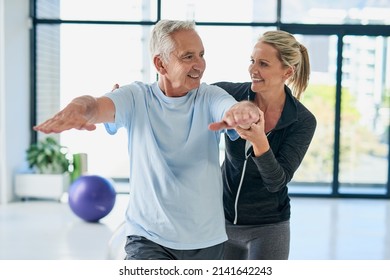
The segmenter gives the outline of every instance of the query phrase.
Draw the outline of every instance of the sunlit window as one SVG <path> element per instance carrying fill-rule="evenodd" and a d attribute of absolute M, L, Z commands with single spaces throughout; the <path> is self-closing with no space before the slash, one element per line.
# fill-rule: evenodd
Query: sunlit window
<path fill-rule="evenodd" d="M 182 0 L 36 0 L 36 66 L 37 123 L 43 121 L 65 106 L 75 97 L 86 94 L 100 96 L 110 91 L 115 83 L 123 85 L 136 81 L 151 83 L 156 80 L 156 75 L 149 53 L 149 36 L 155 22 L 162 18 L 170 19 L 195 20 L 204 45 L 207 66 L 202 82 L 211 83 L 222 81 L 241 82 L 249 81 L 248 69 L 252 48 L 259 36 L 268 30 L 293 28 L 296 38 L 307 47 L 311 62 L 310 82 L 301 102 L 312 111 L 317 119 L 317 128 L 311 146 L 288 188 L 291 194 L 318 194 L 322 195 L 359 194 L 385 195 L 389 188 L 389 146 L 390 92 L 390 43 L 388 35 L 374 35 L 369 32 L 360 36 L 341 33 L 337 31 L 317 33 L 316 27 L 336 25 L 341 28 L 346 24 L 361 32 L 360 27 L 374 25 L 381 27 L 390 24 L 390 8 L 387 1 L 352 1 L 265 0 Z M 108 135 L 102 125 L 98 125 L 97 131 L 91 132 L 71 130 L 61 134 L 60 139 L 62 144 L 68 147 L 71 153 L 86 153 L 88 157 L 88 172 L 114 178 L 128 178 L 129 168 L 126 131 L 122 130 L 115 136 Z M 222 140 L 220 147 L 222 162 L 224 157 L 224 144 Z"/>

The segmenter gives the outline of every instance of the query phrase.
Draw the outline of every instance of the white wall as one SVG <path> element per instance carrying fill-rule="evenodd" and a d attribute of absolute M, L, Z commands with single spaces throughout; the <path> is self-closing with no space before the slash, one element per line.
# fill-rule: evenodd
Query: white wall
<path fill-rule="evenodd" d="M 30 86 L 29 75 L 29 26 L 28 22 L 29 10 L 29 0 L 0 0 L 0 204 L 4 204 L 13 200 L 14 196 L 13 188 L 14 176 L 18 169 L 25 165 L 25 151 L 29 144 L 30 135 L 29 120 L 29 106 L 30 102 L 29 97 Z"/>

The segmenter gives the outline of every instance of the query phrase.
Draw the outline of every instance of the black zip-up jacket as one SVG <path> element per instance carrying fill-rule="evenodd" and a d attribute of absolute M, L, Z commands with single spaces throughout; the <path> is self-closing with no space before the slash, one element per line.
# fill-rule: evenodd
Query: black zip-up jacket
<path fill-rule="evenodd" d="M 235 201 L 238 194 L 238 188 L 245 159 L 245 140 L 240 138 L 233 142 L 225 135 L 225 159 L 222 165 L 222 170 L 224 189 L 223 195 L 225 215 L 226 219 L 233 223 L 236 215 L 237 215 L 237 224 L 248 225 L 258 225 L 281 222 L 290 219 L 290 200 L 287 186 L 303 159 L 312 140 L 316 126 L 316 120 L 313 114 L 293 96 L 290 89 L 285 85 L 286 101 L 280 119 L 275 127 L 268 136 L 270 150 L 259 157 L 255 157 L 253 153 L 248 158 L 245 174 L 238 200 L 237 214 L 235 208 Z M 251 89 L 251 83 L 240 83 L 220 82 L 215 84 L 224 89 L 238 101 L 247 100 L 254 100 L 255 94 Z"/>

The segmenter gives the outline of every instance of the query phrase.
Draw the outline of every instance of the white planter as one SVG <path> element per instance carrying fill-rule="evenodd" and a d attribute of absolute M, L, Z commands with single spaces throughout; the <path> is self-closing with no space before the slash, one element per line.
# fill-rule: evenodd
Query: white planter
<path fill-rule="evenodd" d="M 23 198 L 30 198 L 51 199 L 60 200 L 63 194 L 67 191 L 70 184 L 70 176 L 68 172 L 63 174 L 17 174 L 15 178 L 15 193 L 18 197 Z"/>

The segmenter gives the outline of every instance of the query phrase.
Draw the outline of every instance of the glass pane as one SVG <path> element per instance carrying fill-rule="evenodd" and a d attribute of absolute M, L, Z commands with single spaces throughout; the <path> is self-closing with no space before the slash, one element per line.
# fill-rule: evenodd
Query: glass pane
<path fill-rule="evenodd" d="M 205 49 L 205 58 L 207 63 L 207 67 L 203 77 L 203 82 L 212 83 L 222 81 L 242 82 L 251 80 L 248 72 L 248 68 L 250 64 L 250 57 L 252 53 L 252 49 L 258 37 L 267 30 L 275 30 L 275 28 L 268 28 L 238 27 L 218 26 L 220 27 L 202 26 L 198 26 L 197 29 L 202 39 Z M 220 34 L 229 34 L 229 36 L 220 36 Z"/>
<path fill-rule="evenodd" d="M 319 0 L 282 0 L 282 22 L 317 24 L 321 23 L 324 24 L 379 24 L 388 25 L 390 22 L 390 7 L 388 1 L 376 0 L 331 0 L 327 1 Z"/>
<path fill-rule="evenodd" d="M 145 81 L 155 81 L 155 73 L 151 69 L 151 62 L 148 45 L 150 30 L 150 26 L 74 25 L 61 25 L 61 29 L 57 26 L 43 26 L 38 28 L 38 70 L 38 94 L 39 98 L 38 106 L 39 122 L 56 112 L 67 104 L 74 98 L 81 95 L 88 94 L 95 96 L 100 96 L 111 90 L 115 82 L 123 85 L 136 80 Z M 93 132 L 86 132 L 74 130 L 68 131 L 61 134 L 61 143 L 69 147 L 71 153 L 87 153 L 89 170 L 90 173 L 111 177 L 128 177 L 127 137 L 124 130 L 119 132 L 117 136 L 109 136 L 105 131 L 103 125 L 99 125 L 97 130 Z"/>
<path fill-rule="evenodd" d="M 389 107 L 389 89 L 390 81 L 388 68 L 390 55 L 388 47 L 390 42 L 389 38 L 381 37 L 355 36 L 344 36 L 343 63 L 342 103 L 341 122 L 340 183 L 340 193 L 356 193 L 385 194 L 388 175 L 389 129 L 390 112 Z"/>
<path fill-rule="evenodd" d="M 47 26 L 37 26 L 37 61 L 36 65 L 37 77 L 37 85 L 36 85 L 38 93 L 37 98 L 38 107 L 40 108 L 37 112 L 37 122 L 41 122 L 49 117 L 60 109 L 60 29 L 59 25 Z"/>
<path fill-rule="evenodd" d="M 60 1 L 62 0 L 37 0 L 36 3 L 36 13 L 37 17 L 42 18 L 59 18 L 60 16 Z"/>
<path fill-rule="evenodd" d="M 157 0 L 77 0 L 37 0 L 37 18 L 47 18 L 51 19 L 59 17 L 59 14 L 53 12 L 53 8 L 60 7 L 60 18 L 64 20 L 94 20 L 105 21 L 103 20 L 112 21 L 135 21 L 148 20 L 153 21 L 157 19 Z"/>
<path fill-rule="evenodd" d="M 162 18 L 186 20 L 191 20 L 207 22 L 276 22 L 276 5 L 277 1 L 271 0 L 264 0 L 260 1 L 252 0 L 212 0 L 185 0 L 181 1 L 173 0 L 162 0 Z"/>
<path fill-rule="evenodd" d="M 337 36 L 307 36 L 295 35 L 298 41 L 308 49 L 311 68 L 310 82 L 301 101 L 315 116 L 317 120 L 317 127 L 311 144 L 306 154 L 304 159 L 289 186 L 289 193 L 301 193 L 330 194 L 333 177 L 334 135 L 335 111 L 335 99 L 337 43 Z"/>

